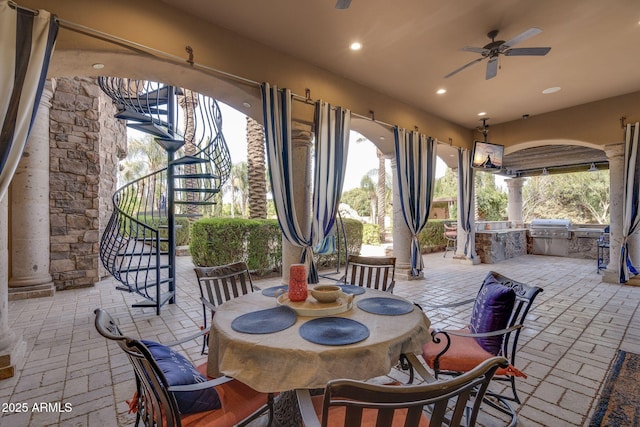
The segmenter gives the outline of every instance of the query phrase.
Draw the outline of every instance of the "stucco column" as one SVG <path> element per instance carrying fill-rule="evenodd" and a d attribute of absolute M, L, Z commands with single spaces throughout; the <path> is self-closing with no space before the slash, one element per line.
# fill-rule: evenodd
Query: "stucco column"
<path fill-rule="evenodd" d="M 513 178 L 505 180 L 508 190 L 508 220 L 511 221 L 511 226 L 515 228 L 523 227 L 522 209 L 523 201 L 522 189 L 524 182 L 524 178 Z"/>
<path fill-rule="evenodd" d="M 292 135 L 292 163 L 294 199 L 293 202 L 296 210 L 299 223 L 302 227 L 310 222 L 311 209 L 312 187 L 311 150 L 313 134 L 309 126 L 294 123 Z M 302 253 L 302 248 L 291 244 L 283 236 L 282 241 L 282 284 L 288 284 L 289 278 L 289 271 L 291 264 L 295 264 L 300 263 L 300 257 Z"/>
<path fill-rule="evenodd" d="M 422 271 L 419 276 L 411 276 L 411 233 L 404 220 L 401 204 L 399 189 L 396 177 L 397 175 L 397 163 L 395 157 L 391 159 L 392 177 L 392 193 L 393 215 L 393 250 L 396 261 L 395 278 L 401 280 L 414 280 L 424 278 Z"/>
<path fill-rule="evenodd" d="M 620 253 L 622 241 L 623 194 L 624 176 L 624 143 L 605 145 L 604 150 L 609 162 L 610 184 L 610 236 L 609 263 L 603 275 L 603 281 L 609 283 L 619 283 L 619 273 Z"/>
<path fill-rule="evenodd" d="M 26 343 L 22 337 L 9 328 L 8 321 L 8 201 L 9 197 L 5 196 L 0 202 L 0 380 L 15 376 L 15 370 L 19 369 L 24 362 L 26 350 Z"/>
<path fill-rule="evenodd" d="M 34 122 L 29 135 L 25 149 L 12 181 L 11 212 L 11 273 L 9 281 L 9 299 L 17 299 L 41 296 L 50 296 L 56 291 L 50 273 L 50 228 L 49 205 L 49 113 L 53 91 L 52 82 L 48 81 L 45 86 Z"/>

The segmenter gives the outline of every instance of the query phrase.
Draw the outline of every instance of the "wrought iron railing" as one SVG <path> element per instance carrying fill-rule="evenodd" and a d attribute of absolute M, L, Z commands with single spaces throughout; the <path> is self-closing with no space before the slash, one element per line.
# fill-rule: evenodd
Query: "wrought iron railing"
<path fill-rule="evenodd" d="M 113 197 L 114 210 L 100 242 L 100 252 L 103 265 L 122 285 L 119 289 L 140 294 L 148 301 L 133 306 L 155 307 L 159 315 L 161 306 L 167 302 L 175 302 L 175 216 L 199 216 L 201 206 L 212 204 L 214 195 L 218 193 L 230 175 L 231 161 L 227 145 L 221 130 L 222 124 L 221 113 L 215 100 L 192 91 L 152 82 L 101 76 L 98 81 L 103 91 L 111 97 L 118 110 L 116 117 L 126 120 L 129 127 L 151 134 L 167 153 L 167 167 L 128 183 L 117 190 Z"/>

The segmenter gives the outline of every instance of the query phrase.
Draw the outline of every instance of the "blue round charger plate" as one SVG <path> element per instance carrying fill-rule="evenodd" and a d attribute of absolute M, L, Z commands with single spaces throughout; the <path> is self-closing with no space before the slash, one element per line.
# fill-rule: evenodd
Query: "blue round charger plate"
<path fill-rule="evenodd" d="M 277 286 L 266 288 L 261 291 L 263 295 L 271 297 L 274 297 L 276 293 L 280 290 L 282 290 L 285 292 L 289 291 L 288 290 L 288 285 L 279 285 L 281 286 Z"/>
<path fill-rule="evenodd" d="M 356 303 L 359 308 L 370 313 L 382 315 L 401 315 L 409 313 L 414 310 L 414 305 L 409 302 L 393 298 L 381 297 L 373 297 L 360 300 Z"/>
<path fill-rule="evenodd" d="M 369 337 L 369 330 L 367 326 L 361 323 L 351 319 L 338 317 L 322 317 L 307 321 L 300 327 L 299 332 L 301 337 L 310 342 L 323 345 L 334 346 L 353 344 L 362 341 Z"/>
<path fill-rule="evenodd" d="M 342 290 L 344 293 L 349 294 L 358 295 L 362 294 L 366 292 L 366 290 L 364 287 L 355 285 L 345 284 L 338 284 L 338 285 Z"/>
<path fill-rule="evenodd" d="M 256 311 L 239 316 L 231 322 L 231 328 L 237 332 L 252 334 L 267 334 L 281 331 L 290 327 L 296 322 L 297 316 L 294 310 L 286 306 L 278 306 L 278 307 Z"/>

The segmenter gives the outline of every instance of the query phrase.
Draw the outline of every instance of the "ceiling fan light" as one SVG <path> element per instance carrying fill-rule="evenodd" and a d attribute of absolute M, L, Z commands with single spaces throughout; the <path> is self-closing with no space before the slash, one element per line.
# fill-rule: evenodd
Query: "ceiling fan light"
<path fill-rule="evenodd" d="M 591 163 L 590 167 L 588 171 L 591 172 L 597 172 L 598 170 L 598 169 L 595 164 L 596 163 Z"/>

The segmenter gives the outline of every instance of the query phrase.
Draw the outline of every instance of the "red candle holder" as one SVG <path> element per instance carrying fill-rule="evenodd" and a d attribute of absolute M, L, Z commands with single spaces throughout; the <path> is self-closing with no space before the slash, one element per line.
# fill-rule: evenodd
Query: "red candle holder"
<path fill-rule="evenodd" d="M 292 264 L 290 267 L 290 273 L 288 291 L 289 300 L 294 302 L 305 301 L 308 295 L 307 275 L 306 266 L 303 264 Z"/>

